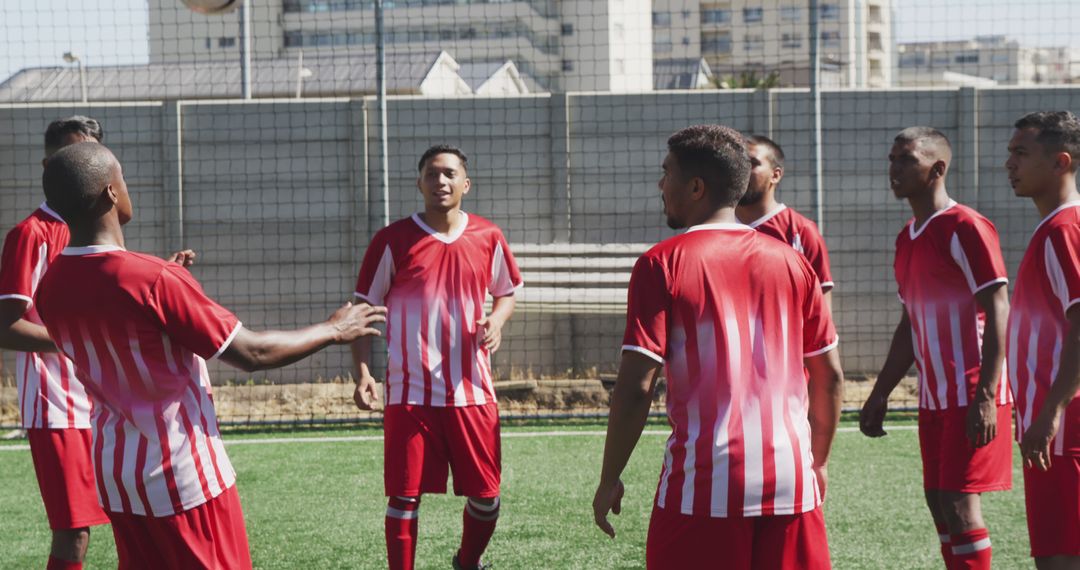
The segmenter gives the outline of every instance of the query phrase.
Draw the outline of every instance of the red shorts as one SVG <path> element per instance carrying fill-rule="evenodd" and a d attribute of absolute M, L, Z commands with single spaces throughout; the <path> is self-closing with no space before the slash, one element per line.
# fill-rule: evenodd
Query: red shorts
<path fill-rule="evenodd" d="M 107 523 L 109 519 L 99 504 L 91 456 L 91 429 L 54 429 L 32 428 L 26 430 L 36 474 L 50 527 L 53 530 L 77 529 Z"/>
<path fill-rule="evenodd" d="M 442 407 L 415 405 L 391 405 L 384 409 L 384 483 L 387 496 L 415 497 L 427 493 L 446 493 L 448 471 L 453 470 L 454 494 L 480 498 L 499 496 L 501 467 L 500 432 L 497 404 L 491 403 L 482 406 Z"/>
<path fill-rule="evenodd" d="M 674 510 L 660 508 L 654 504 L 649 526 L 646 550 L 646 566 L 650 570 L 705 568 L 723 568 L 731 570 L 776 570 L 794 568 L 802 570 L 829 570 L 831 565 L 824 520 L 821 507 L 803 514 L 753 517 L 719 518 L 685 515 Z"/>
<path fill-rule="evenodd" d="M 1028 526 L 1032 557 L 1060 556 L 1080 556 L 1080 456 L 1055 456 L 1051 456 L 1051 467 L 1047 472 L 1025 468 L 1023 472 Z"/>
<path fill-rule="evenodd" d="M 157 517 L 120 513 L 109 513 L 119 559 L 118 570 L 149 568 L 170 570 L 205 569 L 252 569 L 252 564 L 243 515 L 236 486 L 234 485 L 219 496 L 199 506 L 173 516 Z"/>
<path fill-rule="evenodd" d="M 918 426 L 925 489 L 969 493 L 978 493 L 1007 490 L 1012 488 L 1012 405 L 1006 405 L 997 407 L 997 434 L 989 444 L 980 448 L 973 447 L 966 435 L 967 407 L 938 410 L 919 409 Z"/>

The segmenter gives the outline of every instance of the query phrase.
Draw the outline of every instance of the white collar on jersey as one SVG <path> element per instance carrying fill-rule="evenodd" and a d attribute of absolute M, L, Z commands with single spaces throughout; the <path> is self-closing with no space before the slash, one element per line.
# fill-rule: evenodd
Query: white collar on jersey
<path fill-rule="evenodd" d="M 1070 201 L 1063 204 L 1057 208 L 1040 221 L 1041 222 L 1037 225 L 1033 234 L 1038 231 L 1040 227 L 1060 212 L 1065 209 L 1073 207 L 1080 207 L 1080 200 L 1073 200 L 1075 201 Z"/>
<path fill-rule="evenodd" d="M 454 229 L 448 234 L 441 233 L 433 229 L 424 222 L 419 213 L 415 213 L 410 217 L 420 228 L 440 241 L 447 244 L 453 243 L 463 234 L 469 222 L 469 218 L 466 212 L 460 211 L 463 219 L 458 228 Z"/>
<path fill-rule="evenodd" d="M 918 230 L 915 229 L 915 220 L 913 219 L 908 227 L 909 231 L 909 237 L 913 240 L 919 237 L 928 226 L 932 220 L 947 211 L 956 206 L 957 202 L 951 198 L 944 208 L 937 211 L 926 220 Z"/>
<path fill-rule="evenodd" d="M 760 218 L 754 221 L 747 224 L 750 228 L 756 228 L 770 219 L 774 217 L 787 208 L 786 204 L 780 203 L 772 211 L 766 214 Z"/>
<path fill-rule="evenodd" d="M 123 247 L 112 245 L 89 245 L 91 246 L 73 247 L 69 246 L 62 250 L 61 255 L 70 256 L 79 256 L 97 254 L 116 251 L 126 251 Z"/>
<path fill-rule="evenodd" d="M 687 229 L 685 233 L 704 230 L 752 231 L 752 227 L 739 223 L 711 223 L 709 224 L 701 224 L 693 226 Z"/>
<path fill-rule="evenodd" d="M 40 209 L 47 214 L 52 217 L 59 221 L 64 222 L 63 218 L 57 213 L 48 206 L 46 202 L 42 202 L 38 209 Z"/>

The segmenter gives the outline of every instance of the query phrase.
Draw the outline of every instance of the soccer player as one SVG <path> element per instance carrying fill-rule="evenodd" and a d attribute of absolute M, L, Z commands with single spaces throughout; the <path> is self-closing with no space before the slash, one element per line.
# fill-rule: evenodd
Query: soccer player
<path fill-rule="evenodd" d="M 606 514 L 620 512 L 624 486 L 619 478 L 645 425 L 660 365 L 666 366 L 668 419 L 672 427 L 650 522 L 646 554 L 648 568 L 708 568 L 720 566 L 732 569 L 769 568 L 823 569 L 831 566 L 821 505 L 826 492 L 826 467 L 840 412 L 842 375 L 836 349 L 838 341 L 829 312 L 824 307 L 820 284 L 807 260 L 789 246 L 737 222 L 735 207 L 747 186 L 750 164 L 741 133 L 716 124 L 684 128 L 670 137 L 659 184 L 669 227 L 689 230 L 654 246 L 636 262 L 629 285 L 627 323 L 620 367 L 612 399 L 600 482 L 593 502 L 595 522 L 607 535 L 616 536 Z"/>
<path fill-rule="evenodd" d="M 424 201 L 424 210 L 377 231 L 364 255 L 354 296 L 364 302 L 388 306 L 387 342 L 389 351 L 384 414 L 384 481 L 388 504 L 384 526 L 390 569 L 412 569 L 414 564 L 420 502 L 424 493 L 446 493 L 448 468 L 453 471 L 454 494 L 467 496 L 460 547 L 452 559 L 453 568 L 483 568 L 480 559 L 494 531 L 500 508 L 501 451 L 498 414 L 489 355 L 500 347 L 502 328 L 514 311 L 514 293 L 523 281 L 502 231 L 490 221 L 461 211 L 461 201 L 471 188 L 466 155 L 456 147 L 441 145 L 430 148 L 420 157 L 417 185 Z M 360 409 L 371 410 L 379 395 L 370 370 L 371 340 L 362 338 L 352 345 L 358 377 L 354 400 Z M 484 315 L 484 303 L 488 292 L 494 297 L 492 313 Z"/>
<path fill-rule="evenodd" d="M 739 220 L 760 232 L 782 240 L 804 256 L 810 263 L 820 281 L 824 296 L 826 307 L 831 309 L 831 292 L 834 286 L 831 274 L 828 251 L 816 224 L 793 209 L 776 200 L 776 191 L 785 173 L 784 166 L 785 155 L 781 147 L 770 138 L 760 135 L 747 136 L 747 146 L 751 166 L 749 186 L 736 207 L 736 215 Z"/>
<path fill-rule="evenodd" d="M 1023 257 L 1017 276 L 1007 336 L 1008 372 L 1017 407 L 1017 435 L 1024 464 L 1023 473 L 1031 553 L 1039 570 L 1080 569 L 1080 399 L 1077 395 L 1080 388 L 1080 197 L 1076 185 L 1076 174 L 1080 161 L 1080 120 L 1069 111 L 1032 113 L 1018 120 L 1009 145 L 1008 176 L 1016 196 L 1031 198 L 1043 219 L 1036 228 Z"/>
<path fill-rule="evenodd" d="M 53 262 L 37 289 L 36 306 L 50 338 L 74 366 L 76 375 L 93 399 L 92 457 L 98 498 L 112 524 L 121 568 L 251 568 L 251 560 L 232 467 L 221 442 L 214 407 L 208 395 L 206 359 L 220 356 L 223 361 L 248 371 L 286 365 L 330 345 L 347 343 L 364 334 L 378 334 L 368 325 L 383 320 L 381 308 L 343 306 L 325 322 L 292 332 L 253 332 L 243 327 L 235 316 L 207 297 L 191 274 L 179 264 L 125 250 L 122 226 L 132 218 L 133 210 L 120 165 L 109 149 L 93 141 L 64 147 L 49 158 L 42 178 L 48 206 L 69 224 L 71 242 Z"/>
<path fill-rule="evenodd" d="M 990 569 L 992 547 L 981 510 L 981 493 L 1011 489 L 1011 448 L 1008 437 L 1012 408 L 1010 390 L 1002 380 L 1006 321 L 1008 316 L 1007 275 L 995 226 L 972 209 L 954 202 L 946 191 L 946 178 L 951 160 L 951 144 L 940 131 L 927 127 L 910 127 L 897 134 L 889 155 L 891 188 L 897 198 L 908 200 L 914 215 L 896 238 L 895 276 L 903 309 L 886 360 L 860 415 L 860 428 L 868 437 L 884 437 L 883 422 L 889 395 L 915 363 L 919 374 L 919 435 L 922 458 L 925 498 L 937 530 L 946 568 Z"/>

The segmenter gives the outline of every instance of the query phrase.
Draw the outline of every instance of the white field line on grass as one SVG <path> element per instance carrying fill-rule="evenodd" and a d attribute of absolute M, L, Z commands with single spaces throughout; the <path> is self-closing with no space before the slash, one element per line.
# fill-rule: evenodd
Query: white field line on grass
<path fill-rule="evenodd" d="M 330 443 L 353 442 L 381 442 L 384 437 L 380 435 L 364 436 L 303 437 L 236 439 L 225 438 L 224 443 L 229 446 L 242 445 L 261 445 L 291 443 Z M 540 438 L 545 437 L 604 436 L 607 431 L 597 430 L 588 431 L 542 431 L 506 432 L 502 433 L 502 438 L 506 439 L 517 438 Z M 0 451 L 24 451 L 29 450 L 29 445 L 0 445 Z M 667 430 L 645 430 L 641 435 L 658 436 L 665 436 L 671 433 Z M 905 431 L 918 429 L 915 425 L 888 426 L 888 430 Z M 851 433 L 858 432 L 858 427 L 842 427 L 836 430 L 840 433 Z"/>

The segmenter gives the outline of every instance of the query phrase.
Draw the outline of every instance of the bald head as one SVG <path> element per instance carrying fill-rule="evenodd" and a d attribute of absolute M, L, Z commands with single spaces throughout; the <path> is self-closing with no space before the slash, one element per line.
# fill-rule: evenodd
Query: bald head
<path fill-rule="evenodd" d="M 942 132 L 932 127 L 917 126 L 904 129 L 896 135 L 894 142 L 901 143 L 915 143 L 917 151 L 926 158 L 935 162 L 939 160 L 944 161 L 946 166 L 951 165 L 952 151 L 950 142 Z"/>
<path fill-rule="evenodd" d="M 81 142 L 61 149 L 51 156 L 45 166 L 42 181 L 48 205 L 63 217 L 69 224 L 78 223 L 92 217 L 105 191 L 113 182 L 120 166 L 117 160 L 109 149 L 97 142 Z"/>

